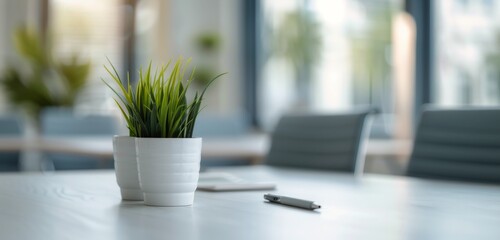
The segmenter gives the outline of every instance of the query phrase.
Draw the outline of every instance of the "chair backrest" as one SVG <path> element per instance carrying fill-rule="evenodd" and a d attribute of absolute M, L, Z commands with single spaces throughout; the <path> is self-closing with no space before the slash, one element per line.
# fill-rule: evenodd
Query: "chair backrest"
<path fill-rule="evenodd" d="M 368 119 L 371 111 L 363 111 L 354 113 L 330 115 L 290 115 L 282 117 L 276 127 L 272 137 L 270 150 L 266 159 L 267 165 L 327 170 L 354 172 L 361 173 L 363 170 L 365 153 L 364 149 L 368 135 L 370 126 Z"/>
<path fill-rule="evenodd" d="M 50 109 L 50 108 L 43 111 L 41 118 L 41 127 L 42 135 L 47 136 L 107 136 L 111 136 L 118 133 L 117 121 L 113 116 L 101 115 L 75 115 L 71 109 Z"/>
<path fill-rule="evenodd" d="M 445 110 L 429 109 L 422 112 L 407 173 L 411 176 L 429 178 L 438 178 L 459 180 L 493 182 L 500 183 L 500 108 L 470 109 L 459 109 Z"/>
<path fill-rule="evenodd" d="M 16 116 L 0 116 L 0 137 L 20 137 L 22 133 L 22 126 L 21 128 L 22 123 L 20 118 Z M 11 171 L 19 171 L 19 164 L 20 154 L 17 150 L 13 152 L 0 152 L 0 172 Z"/>
<path fill-rule="evenodd" d="M 21 135 L 22 131 L 21 125 L 22 125 L 21 119 L 15 115 L 2 115 L 4 116 L 0 116 L 0 135 L 5 136 L 17 136 Z"/>
<path fill-rule="evenodd" d="M 194 135 L 197 137 L 224 137 L 239 136 L 244 135 L 248 133 L 248 128 L 249 124 L 244 114 L 230 114 L 226 115 L 220 114 L 205 114 L 201 113 L 198 116 L 194 129 Z"/>
<path fill-rule="evenodd" d="M 117 121 L 113 116 L 101 115 L 76 115 L 72 109 L 64 108 L 47 108 L 42 112 L 41 119 L 41 131 L 43 136 L 50 137 L 108 137 L 111 141 L 111 136 L 118 134 L 118 125 Z M 47 167 L 57 170 L 78 170 L 85 169 L 108 168 L 112 168 L 113 164 L 112 158 L 103 160 L 91 157 L 60 153 L 48 153 L 44 155 Z"/>

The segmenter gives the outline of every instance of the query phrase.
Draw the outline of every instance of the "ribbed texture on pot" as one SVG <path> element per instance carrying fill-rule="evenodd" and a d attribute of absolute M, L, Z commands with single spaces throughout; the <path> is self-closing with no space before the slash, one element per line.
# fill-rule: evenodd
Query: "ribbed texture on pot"
<path fill-rule="evenodd" d="M 139 176 L 142 191 L 144 192 L 145 205 L 162 206 L 182 206 L 193 204 L 194 195 L 197 185 L 199 174 L 202 142 L 202 138 L 189 138 L 185 139 L 181 138 L 176 139 L 172 138 L 136 138 L 136 146 Z"/>
<path fill-rule="evenodd" d="M 138 172 L 138 168 L 136 156 L 135 138 L 130 137 L 126 136 L 114 136 L 113 139 L 113 148 L 114 162 L 117 182 L 120 188 L 123 201 L 124 200 L 143 200 L 143 194 L 140 187 Z"/>

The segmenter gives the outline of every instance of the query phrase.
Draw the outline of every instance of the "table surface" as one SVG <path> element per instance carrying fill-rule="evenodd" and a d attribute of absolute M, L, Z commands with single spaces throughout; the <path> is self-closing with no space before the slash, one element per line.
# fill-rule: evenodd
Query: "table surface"
<path fill-rule="evenodd" d="M 279 187 L 272 193 L 314 200 L 323 205 L 319 211 L 310 211 L 268 203 L 263 200 L 264 191 L 236 192 L 196 192 L 194 205 L 189 207 L 148 207 L 139 202 L 121 202 L 113 171 L 63 172 L 50 174 L 32 173 L 0 174 L 0 239 L 210 239 L 381 239 L 385 240 L 396 239 L 482 239 L 500 239 L 500 186 L 428 180 L 392 176 L 366 175 L 357 178 L 348 174 L 271 168 L 262 166 L 217 169 L 249 180 L 274 182 Z"/>

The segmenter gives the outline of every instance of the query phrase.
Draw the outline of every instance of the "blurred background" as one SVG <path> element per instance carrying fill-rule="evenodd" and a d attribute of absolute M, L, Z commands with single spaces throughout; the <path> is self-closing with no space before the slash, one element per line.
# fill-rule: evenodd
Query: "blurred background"
<path fill-rule="evenodd" d="M 371 107 L 378 109 L 371 132 L 365 171 L 392 174 L 403 174 L 415 125 L 424 104 L 443 106 L 499 106 L 500 100 L 500 2 L 492 0 L 195 0 L 0 0 L 0 116 L 4 119 L 0 123 L 0 169 L 5 172 L 27 169 L 55 170 L 112 168 L 112 159 L 98 141 L 87 141 L 88 148 L 76 151 L 68 151 L 69 146 L 42 152 L 33 150 L 18 142 L 15 138 L 30 139 L 61 136 L 79 138 L 97 136 L 110 140 L 112 135 L 127 133 L 114 104 L 112 94 L 100 78 L 109 78 L 102 65 L 111 61 L 123 77 L 129 71 L 131 82 L 136 81 L 138 68 L 150 62 L 163 63 L 178 56 L 193 57 L 192 65 L 197 67 L 196 86 L 200 88 L 212 77 L 221 72 L 230 73 L 215 84 L 207 96 L 206 105 L 196 127 L 196 135 L 217 140 L 214 150 L 220 154 L 210 154 L 204 157 L 204 165 L 252 164 L 259 160 L 248 161 L 248 149 L 241 154 L 225 154 L 232 146 L 224 144 L 238 138 L 245 145 L 251 145 L 251 158 L 264 157 L 268 144 L 267 137 L 283 114 L 293 112 L 317 112 L 326 113 Z"/>

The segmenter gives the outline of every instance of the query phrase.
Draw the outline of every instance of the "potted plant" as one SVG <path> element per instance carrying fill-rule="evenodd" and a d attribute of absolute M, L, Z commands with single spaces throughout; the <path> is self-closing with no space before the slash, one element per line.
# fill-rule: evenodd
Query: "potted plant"
<path fill-rule="evenodd" d="M 131 132 L 135 137 L 139 182 L 144 195 L 144 201 L 146 205 L 159 206 L 181 206 L 192 205 L 199 175 L 202 142 L 202 138 L 193 138 L 193 131 L 206 89 L 212 82 L 223 74 L 218 75 L 209 82 L 201 93 L 196 93 L 190 102 L 187 101 L 187 92 L 194 78 L 194 69 L 186 81 L 185 74 L 189 60 L 185 65 L 181 58 L 175 62 L 174 66 L 170 69 L 170 64 L 164 65 L 152 72 L 151 62 L 146 70 L 140 69 L 138 81 L 134 91 L 128 82 L 126 89 L 116 71 L 110 73 L 115 81 L 119 86 L 119 90 L 113 90 L 119 97 L 117 102 Z M 126 107 L 121 106 L 119 102 Z"/>
<path fill-rule="evenodd" d="M 79 93 L 84 88 L 91 70 L 91 63 L 87 60 L 85 60 L 76 52 L 72 54 L 70 59 L 58 57 L 53 53 L 53 48 L 51 42 L 47 39 L 42 38 L 36 31 L 28 27 L 20 27 L 14 32 L 13 37 L 14 48 L 23 61 L 14 65 L 7 67 L 0 77 L 0 84 L 6 91 L 6 95 L 12 104 L 19 107 L 24 111 L 27 118 L 27 122 L 30 128 L 26 129 L 37 137 L 39 133 L 40 121 L 40 114 L 45 108 L 54 107 L 72 107 L 75 103 Z"/>
<path fill-rule="evenodd" d="M 136 151 L 135 142 L 135 138 L 137 135 L 137 126 L 131 119 L 138 108 L 136 98 L 139 94 L 140 88 L 136 88 L 135 93 L 131 92 L 134 91 L 128 78 L 125 86 L 115 67 L 111 64 L 111 69 L 104 65 L 105 70 L 109 73 L 113 80 L 118 86 L 117 90 L 109 85 L 103 78 L 103 80 L 106 85 L 113 90 L 118 97 L 120 101 L 115 101 L 127 123 L 127 127 L 129 130 L 129 136 L 113 136 L 113 152 L 114 162 L 117 184 L 120 186 L 122 200 L 143 201 L 143 193 L 140 187 Z"/>

